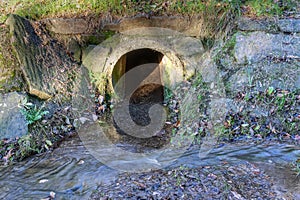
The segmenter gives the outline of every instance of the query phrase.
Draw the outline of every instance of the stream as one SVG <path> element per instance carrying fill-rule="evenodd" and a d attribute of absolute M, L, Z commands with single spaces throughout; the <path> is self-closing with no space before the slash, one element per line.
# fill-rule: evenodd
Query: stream
<path fill-rule="evenodd" d="M 99 184 L 108 183 L 116 179 L 117 176 L 124 172 L 108 167 L 92 156 L 84 145 L 79 136 L 75 136 L 66 140 L 57 148 L 52 151 L 31 157 L 21 162 L 6 166 L 0 166 L 0 199 L 42 199 L 48 197 L 50 193 L 54 191 L 56 199 L 87 199 Z M 168 164 L 168 168 L 172 168 L 184 165 L 191 168 L 207 165 L 220 165 L 224 161 L 232 163 L 246 161 L 255 164 L 274 180 L 276 189 L 281 192 L 300 192 L 300 181 L 291 168 L 290 163 L 298 159 L 300 154 L 300 146 L 269 141 L 258 144 L 255 142 L 246 141 L 241 143 L 226 143 L 217 145 L 205 158 L 199 159 L 199 148 L 191 148 Z M 163 157 L 155 161 L 159 164 L 170 160 L 170 157 Z M 114 164 L 123 164 L 124 160 L 114 160 Z M 140 162 L 144 164 L 146 160 L 134 160 L 137 166 Z M 85 135 L 94 129 L 85 129 Z M 105 152 L 113 154 L 109 148 Z M 300 198 L 299 194 L 295 195 Z"/>

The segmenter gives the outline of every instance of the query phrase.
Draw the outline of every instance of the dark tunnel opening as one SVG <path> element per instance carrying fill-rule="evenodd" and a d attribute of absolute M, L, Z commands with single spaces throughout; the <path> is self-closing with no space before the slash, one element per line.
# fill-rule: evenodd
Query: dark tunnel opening
<path fill-rule="evenodd" d="M 148 125 L 151 121 L 148 113 L 151 106 L 155 104 L 162 104 L 164 99 L 164 87 L 162 86 L 162 82 L 161 63 L 164 56 L 163 54 L 157 51 L 148 48 L 144 48 L 131 51 L 122 56 L 114 67 L 112 75 L 112 82 L 114 87 L 123 75 L 133 69 L 135 70 L 139 70 L 139 66 L 144 64 L 155 63 L 158 65 L 151 65 L 148 71 L 147 67 L 147 71 L 137 71 L 138 77 L 133 77 L 127 76 L 121 81 L 125 81 L 122 84 L 123 90 L 126 91 L 126 87 L 129 87 L 132 81 L 129 79 L 135 79 L 135 85 L 137 82 L 139 83 L 136 90 L 132 93 L 128 94 L 125 93 L 125 98 L 130 96 L 129 100 L 130 104 L 129 108 L 131 117 L 134 122 L 139 125 L 144 126 Z M 149 83 L 145 84 L 142 82 L 147 79 L 150 80 L 155 80 L 154 83 L 150 81 Z"/>

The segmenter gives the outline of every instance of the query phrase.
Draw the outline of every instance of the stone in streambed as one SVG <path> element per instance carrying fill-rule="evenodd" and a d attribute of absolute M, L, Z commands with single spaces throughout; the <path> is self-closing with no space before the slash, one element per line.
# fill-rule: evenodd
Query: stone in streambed
<path fill-rule="evenodd" d="M 18 106 L 23 99 L 26 98 L 26 95 L 17 93 L 18 92 L 11 92 L 13 93 L 9 93 L 1 95 L 0 96 L 0 139 L 9 138 L 13 138 L 20 137 L 26 134 L 27 134 L 28 130 L 27 123 L 25 117 L 21 112 L 21 108 Z"/>

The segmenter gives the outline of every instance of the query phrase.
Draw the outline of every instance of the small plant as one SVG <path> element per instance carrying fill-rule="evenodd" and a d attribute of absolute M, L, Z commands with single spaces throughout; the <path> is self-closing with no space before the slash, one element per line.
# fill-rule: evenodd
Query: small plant
<path fill-rule="evenodd" d="M 91 84 L 92 84 L 98 89 L 99 93 L 104 94 L 106 91 L 106 87 L 105 87 L 107 79 L 106 75 L 103 73 L 95 73 L 91 71 L 89 71 L 89 76 Z"/>
<path fill-rule="evenodd" d="M 29 155 L 34 152 L 36 153 L 40 153 L 41 152 L 37 146 L 31 134 L 28 135 L 22 136 L 18 141 L 19 149 L 17 153 L 21 158 L 21 159 Z"/>
<path fill-rule="evenodd" d="M 201 74 L 198 74 L 194 79 L 192 85 L 194 88 L 198 88 L 196 87 L 201 86 L 203 85 L 203 79 Z"/>
<path fill-rule="evenodd" d="M 45 115 L 49 113 L 48 111 L 44 111 L 44 106 L 42 106 L 39 108 L 35 105 L 29 102 L 28 103 L 26 99 L 22 104 L 23 108 L 21 110 L 22 113 L 25 117 L 28 125 L 35 123 L 35 122 L 40 120 Z"/>
<path fill-rule="evenodd" d="M 172 90 L 166 87 L 164 87 L 164 91 L 165 101 L 167 102 L 171 100 L 172 99 L 174 94 L 172 93 L 174 92 L 170 91 Z"/>
<path fill-rule="evenodd" d="M 233 136 L 229 129 L 227 128 L 223 125 L 219 125 L 215 127 L 214 130 L 219 139 L 222 140 L 226 139 L 230 140 L 234 137 Z"/>
<path fill-rule="evenodd" d="M 107 30 L 109 31 L 104 31 L 103 34 L 105 38 L 106 39 L 111 38 L 115 33 L 116 32 L 112 31 Z"/>
<path fill-rule="evenodd" d="M 248 84 L 248 85 L 250 88 L 254 86 L 253 80 L 254 78 L 253 74 L 253 70 L 249 68 L 247 70 Z"/>
<path fill-rule="evenodd" d="M 275 90 L 274 87 L 269 87 L 267 91 L 267 93 L 270 97 L 273 93 L 274 95 Z"/>
<path fill-rule="evenodd" d="M 279 109 L 280 111 L 284 108 L 286 101 L 286 96 L 284 95 L 280 97 L 276 97 L 276 98 L 275 102 L 278 107 L 278 111 Z"/>
<path fill-rule="evenodd" d="M 299 175 L 300 177 L 300 158 L 293 163 L 294 168 L 293 169 L 296 173 L 297 178 Z"/>

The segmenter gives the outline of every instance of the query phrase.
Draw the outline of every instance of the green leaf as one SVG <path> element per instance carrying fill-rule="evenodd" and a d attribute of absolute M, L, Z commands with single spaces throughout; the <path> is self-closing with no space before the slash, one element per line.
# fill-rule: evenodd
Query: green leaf
<path fill-rule="evenodd" d="M 260 125 L 257 126 L 253 129 L 256 130 L 256 131 L 260 129 Z"/>
<path fill-rule="evenodd" d="M 49 140 L 47 140 L 45 141 L 47 145 L 52 146 L 53 145 L 51 141 Z"/>
<path fill-rule="evenodd" d="M 268 90 L 268 95 L 272 95 L 275 89 L 273 88 L 275 87 L 269 87 Z"/>

